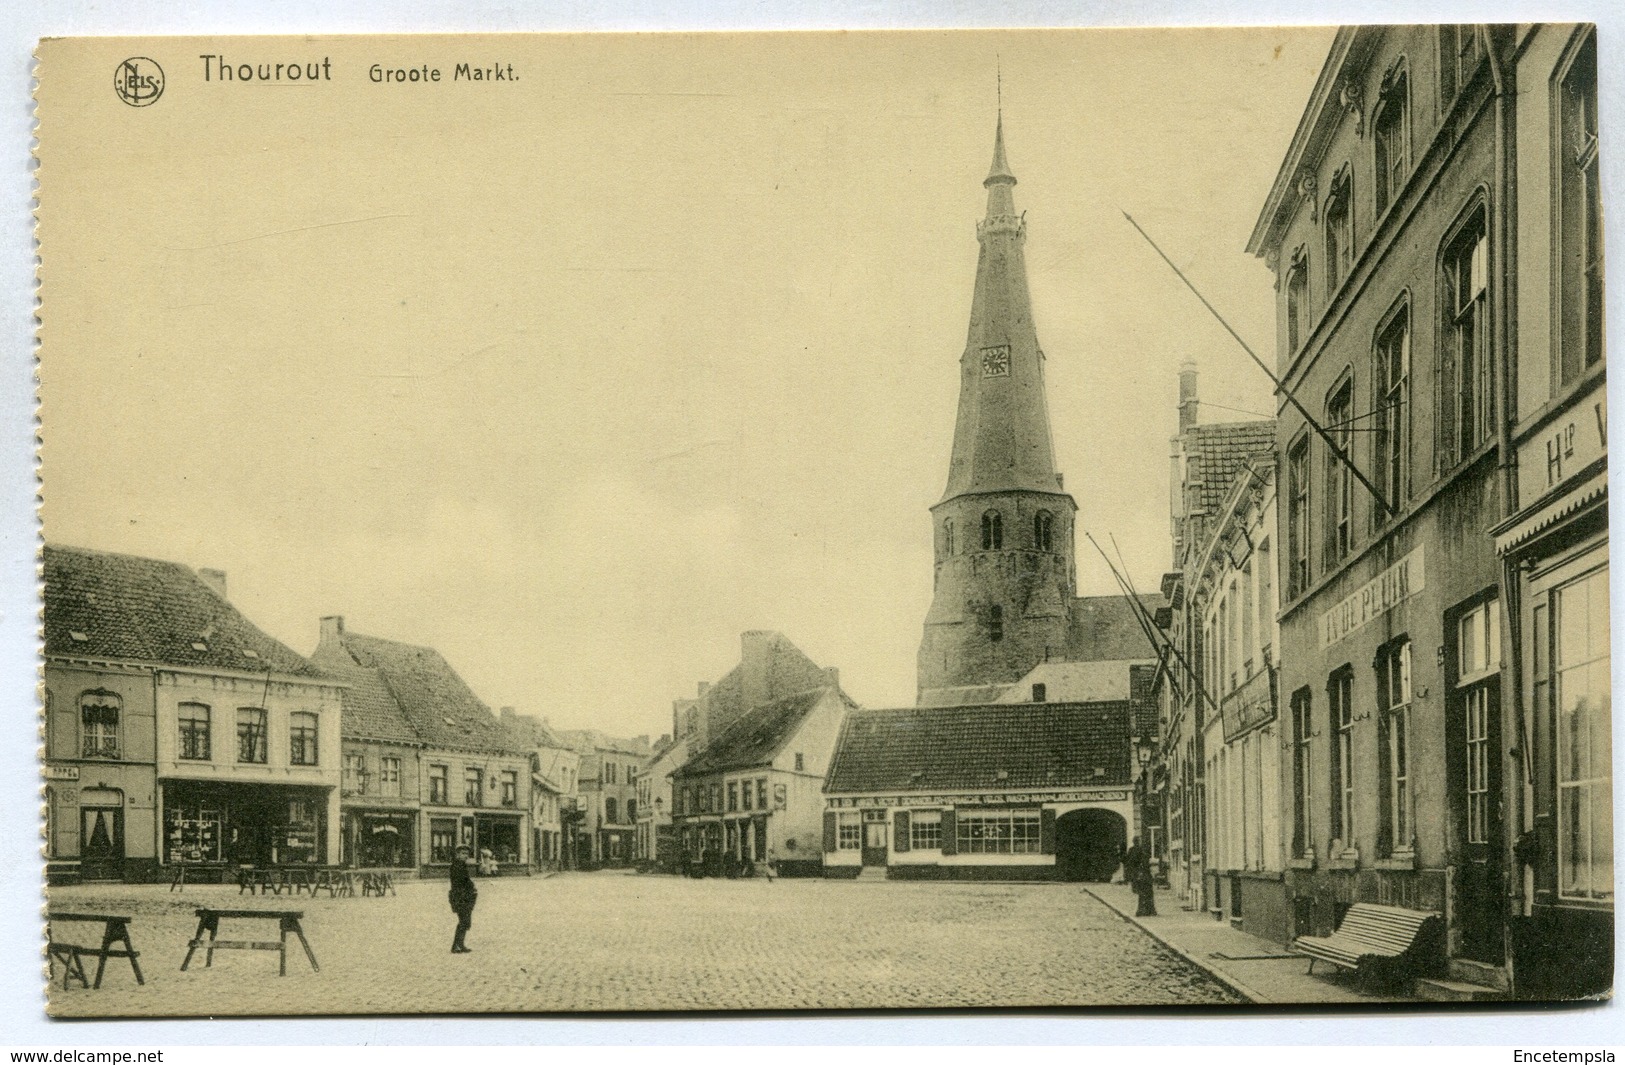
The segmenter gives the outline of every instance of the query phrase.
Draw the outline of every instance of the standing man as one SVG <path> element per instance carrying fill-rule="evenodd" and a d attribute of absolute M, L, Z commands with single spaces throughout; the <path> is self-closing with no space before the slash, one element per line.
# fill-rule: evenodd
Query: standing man
<path fill-rule="evenodd" d="M 1132 845 L 1123 858 L 1124 878 L 1130 884 L 1137 897 L 1138 902 L 1136 917 L 1157 916 L 1154 898 L 1154 887 L 1149 854 L 1139 837 L 1135 837 Z"/>
<path fill-rule="evenodd" d="M 448 897 L 451 908 L 459 917 L 451 950 L 452 953 L 468 953 L 472 951 L 464 944 L 464 938 L 472 923 L 472 913 L 476 903 L 478 893 L 469 872 L 470 849 L 467 845 L 457 847 L 450 869 L 450 888 Z"/>

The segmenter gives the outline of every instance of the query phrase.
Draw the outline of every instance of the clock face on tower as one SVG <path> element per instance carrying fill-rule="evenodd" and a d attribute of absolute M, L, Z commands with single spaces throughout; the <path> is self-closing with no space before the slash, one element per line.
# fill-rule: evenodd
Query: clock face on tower
<path fill-rule="evenodd" d="M 1010 349 L 1008 345 L 999 345 L 982 349 L 982 376 L 987 377 L 997 377 L 1008 376 L 1010 371 Z"/>

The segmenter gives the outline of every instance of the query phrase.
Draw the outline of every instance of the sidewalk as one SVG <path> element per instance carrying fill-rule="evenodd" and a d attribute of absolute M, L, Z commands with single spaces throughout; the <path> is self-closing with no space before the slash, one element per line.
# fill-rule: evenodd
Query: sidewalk
<path fill-rule="evenodd" d="M 1085 889 L 1127 921 L 1136 924 L 1150 936 L 1256 1004 L 1374 1004 L 1417 1001 L 1361 991 L 1354 985 L 1354 973 L 1319 964 L 1314 975 L 1308 975 L 1309 959 L 1300 955 L 1290 955 L 1286 947 L 1233 928 L 1203 912 L 1184 911 L 1174 893 L 1159 889 L 1156 894 L 1157 917 L 1136 917 L 1137 898 L 1126 884 L 1088 884 Z"/>

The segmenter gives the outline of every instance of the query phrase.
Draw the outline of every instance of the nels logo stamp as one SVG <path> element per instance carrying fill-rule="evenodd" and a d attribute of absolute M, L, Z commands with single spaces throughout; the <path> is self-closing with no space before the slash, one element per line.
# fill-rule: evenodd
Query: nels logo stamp
<path fill-rule="evenodd" d="M 144 107 L 156 102 L 164 91 L 164 75 L 161 67 L 152 59 L 145 57 L 132 57 L 121 62 L 115 71 L 115 91 L 122 102 L 135 107 Z"/>

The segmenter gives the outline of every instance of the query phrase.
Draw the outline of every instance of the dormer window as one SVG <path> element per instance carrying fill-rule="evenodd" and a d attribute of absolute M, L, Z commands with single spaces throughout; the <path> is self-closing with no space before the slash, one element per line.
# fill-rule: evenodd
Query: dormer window
<path fill-rule="evenodd" d="M 1047 696 L 1047 689 L 1045 683 L 1034 683 L 1031 687 L 1031 701 L 1034 703 L 1042 703 L 1046 702 Z"/>

